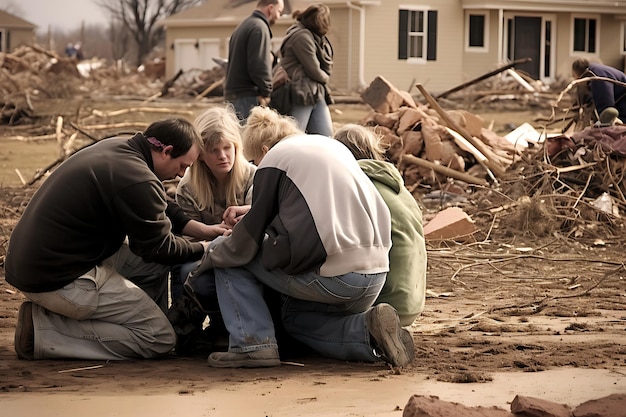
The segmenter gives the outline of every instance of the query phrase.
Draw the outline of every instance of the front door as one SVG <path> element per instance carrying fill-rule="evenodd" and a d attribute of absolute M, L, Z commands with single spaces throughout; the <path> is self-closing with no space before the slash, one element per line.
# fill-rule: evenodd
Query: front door
<path fill-rule="evenodd" d="M 529 16 L 511 15 L 506 17 L 506 31 L 507 35 L 506 48 L 506 56 L 511 61 L 528 58 L 532 61 L 516 66 L 516 69 L 524 72 L 534 79 L 538 80 L 547 81 L 552 80 L 554 76 L 553 69 L 554 52 L 552 46 L 555 28 L 553 24 L 555 19 L 553 15 L 539 16 Z"/>
<path fill-rule="evenodd" d="M 513 39 L 514 43 L 513 60 L 531 58 L 532 61 L 518 65 L 515 69 L 524 71 L 534 79 L 539 79 L 540 75 L 541 39 L 541 17 L 514 17 L 514 32 Z"/>

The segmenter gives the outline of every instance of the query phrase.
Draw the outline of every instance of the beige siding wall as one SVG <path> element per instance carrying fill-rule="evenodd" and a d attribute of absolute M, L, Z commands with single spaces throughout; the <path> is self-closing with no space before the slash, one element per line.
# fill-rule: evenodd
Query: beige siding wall
<path fill-rule="evenodd" d="M 327 36 L 333 47 L 334 52 L 333 69 L 330 81 L 331 89 L 336 93 L 345 93 L 351 90 L 348 85 L 356 86 L 358 74 L 358 60 L 359 18 L 358 13 L 351 12 L 347 8 L 331 8 L 331 29 Z"/>
<path fill-rule="evenodd" d="M 466 14 L 461 4 L 470 5 L 470 0 L 428 0 L 419 2 L 411 0 L 384 0 L 381 4 L 364 6 L 365 25 L 363 45 L 362 67 L 359 58 L 361 47 L 361 13 L 357 10 L 349 9 L 343 4 L 331 4 L 331 30 L 328 35 L 335 52 L 331 86 L 336 93 L 360 91 L 369 85 L 376 76 L 383 76 L 398 88 L 418 94 L 414 87 L 416 83 L 421 83 L 433 94 L 442 92 L 497 68 L 501 64 L 499 60 L 498 29 L 498 8 L 489 11 L 476 9 L 471 11 L 488 13 L 489 29 L 489 43 L 486 51 L 466 51 Z M 437 10 L 437 57 L 435 61 L 398 59 L 399 9 L 418 6 L 426 10 Z M 236 23 L 219 26 L 199 25 L 192 27 L 168 27 L 166 32 L 166 77 L 174 76 L 175 68 L 173 44 L 175 39 L 220 39 L 220 56 L 228 57 L 228 40 Z M 578 55 L 572 54 L 572 15 L 569 11 L 551 12 L 555 19 L 556 30 L 552 45 L 555 52 L 554 72 L 557 79 L 571 78 L 571 63 Z M 620 21 L 611 14 L 598 10 L 600 34 L 599 39 L 601 53 L 589 57 L 620 68 L 624 65 L 624 56 L 620 54 Z M 287 28 L 292 24 L 291 18 L 283 18 L 272 27 L 274 46 L 276 53 Z M 518 13 L 504 9 L 504 14 L 543 15 L 539 13 L 530 13 L 523 6 L 526 2 L 507 3 L 510 7 L 519 6 L 526 11 Z"/>
<path fill-rule="evenodd" d="M 10 35 L 10 45 L 6 45 L 9 51 L 13 50 L 21 45 L 29 44 L 33 44 L 35 41 L 35 33 L 34 29 L 9 29 Z"/>
<path fill-rule="evenodd" d="M 410 90 L 414 93 L 414 83 L 421 83 L 430 91 L 434 93 L 443 91 L 456 85 L 462 80 L 463 54 L 463 12 L 458 0 L 445 0 L 420 2 L 420 5 L 438 11 L 437 24 L 437 57 L 435 61 L 426 61 L 414 62 L 398 59 L 398 51 L 399 11 L 402 5 L 417 3 L 409 1 L 385 0 L 384 6 L 368 7 L 365 40 L 366 46 L 364 80 L 367 85 L 377 76 L 381 75 L 401 90 Z"/>
<path fill-rule="evenodd" d="M 465 11 L 463 18 L 463 24 L 464 28 L 463 37 L 464 54 L 461 78 L 461 82 L 468 81 L 496 69 L 501 63 L 499 62 L 498 39 L 498 11 L 480 10 L 476 10 Z M 468 32 L 466 16 L 467 13 L 487 13 L 488 23 L 488 45 L 485 51 L 472 51 L 466 47 L 468 40 Z"/>
<path fill-rule="evenodd" d="M 572 54 L 572 38 L 571 17 L 571 13 L 560 13 L 557 15 L 556 42 L 554 46 L 556 49 L 556 77 L 562 79 L 571 79 L 571 64 L 575 58 Z"/>
<path fill-rule="evenodd" d="M 573 22 L 571 13 L 559 13 L 557 21 L 557 39 L 556 46 L 557 50 L 556 63 L 557 78 L 564 79 L 571 79 L 571 65 L 574 60 L 580 57 L 584 57 L 610 65 L 623 70 L 624 61 L 623 56 L 619 55 L 621 45 L 620 38 L 621 34 L 620 21 L 610 14 L 594 15 L 588 15 L 591 17 L 598 17 L 599 37 L 599 52 L 595 54 L 574 53 L 572 50 L 572 26 Z M 583 14 L 576 14 L 576 16 L 586 16 Z"/>
<path fill-rule="evenodd" d="M 621 21 L 617 19 L 613 15 L 603 14 L 600 18 L 600 35 L 599 44 L 601 45 L 601 49 L 599 59 L 605 64 L 624 70 L 624 57 L 620 53 L 622 45 L 620 37 L 621 35 Z"/>

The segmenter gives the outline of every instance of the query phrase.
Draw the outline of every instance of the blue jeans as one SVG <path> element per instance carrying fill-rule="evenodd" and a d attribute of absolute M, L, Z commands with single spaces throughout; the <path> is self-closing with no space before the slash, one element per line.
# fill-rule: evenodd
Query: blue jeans
<path fill-rule="evenodd" d="M 291 112 L 291 115 L 296 119 L 301 130 L 309 134 L 319 134 L 329 137 L 333 137 L 333 126 L 330 111 L 325 101 L 320 101 L 313 105 L 293 105 Z"/>
<path fill-rule="evenodd" d="M 283 294 L 282 319 L 286 329 L 294 338 L 326 356 L 342 360 L 379 361 L 370 344 L 370 335 L 366 326 L 366 312 L 373 304 L 385 281 L 386 273 L 372 274 L 350 273 L 334 277 L 322 277 L 314 273 L 291 276 L 279 270 L 268 271 L 262 266 L 259 255 L 245 267 L 231 268 L 215 268 L 216 289 L 223 318 L 230 335 L 229 352 L 247 352 L 277 347 L 274 327 L 269 309 L 263 298 L 263 284 Z"/>
<path fill-rule="evenodd" d="M 257 96 L 245 96 L 243 97 L 239 97 L 234 99 L 228 100 L 233 106 L 238 118 L 240 122 L 245 123 L 249 115 L 252 108 L 260 104 L 258 102 Z"/>
<path fill-rule="evenodd" d="M 173 266 L 171 270 L 170 275 L 170 291 L 171 299 L 172 303 L 179 297 L 183 294 L 184 290 L 183 285 L 186 279 L 190 272 L 194 271 L 199 265 L 201 261 L 197 261 Z"/>

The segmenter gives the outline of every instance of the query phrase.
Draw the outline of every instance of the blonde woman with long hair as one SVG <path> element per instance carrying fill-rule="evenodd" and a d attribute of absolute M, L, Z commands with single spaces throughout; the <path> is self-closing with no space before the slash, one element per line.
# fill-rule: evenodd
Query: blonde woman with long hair
<path fill-rule="evenodd" d="M 223 219 L 224 212 L 231 206 L 249 206 L 252 197 L 251 188 L 256 167 L 247 161 L 243 153 L 240 123 L 231 107 L 211 107 L 196 118 L 194 125 L 200 134 L 203 142 L 203 148 L 198 161 L 191 166 L 181 180 L 176 193 L 176 201 L 185 212 L 191 218 L 213 226 L 214 238 L 227 232 L 234 224 Z"/>
<path fill-rule="evenodd" d="M 209 234 L 206 239 L 213 239 L 228 234 L 239 219 L 249 210 L 252 199 L 252 185 L 256 167 L 248 162 L 243 152 L 241 133 L 241 126 L 234 111 L 231 106 L 209 108 L 195 119 L 194 125 L 201 137 L 203 145 L 199 159 L 189 168 L 179 183 L 176 194 L 176 201 L 188 217 L 208 225 Z M 194 262 L 173 268 L 171 282 L 171 293 L 173 304 L 168 315 L 178 334 L 177 352 L 181 353 L 183 349 L 181 345 L 185 335 L 181 334 L 182 329 L 190 329 L 186 322 L 190 320 L 195 330 L 201 330 L 201 324 L 207 312 L 212 318 L 211 327 L 215 328 L 214 324 L 220 325 L 220 319 L 216 320 L 219 309 L 211 287 L 207 288 L 208 296 L 202 306 L 203 312 L 190 313 L 185 306 L 186 300 L 182 285 L 188 273 L 197 267 Z M 186 311 L 181 320 L 181 310 Z"/>

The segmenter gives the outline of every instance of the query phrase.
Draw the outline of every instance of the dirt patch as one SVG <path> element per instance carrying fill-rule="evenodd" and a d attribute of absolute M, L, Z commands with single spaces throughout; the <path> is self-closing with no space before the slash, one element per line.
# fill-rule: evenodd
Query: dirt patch
<path fill-rule="evenodd" d="M 275 369 L 242 371 L 208 369 L 205 356 L 190 358 L 171 356 L 161 360 L 100 363 L 89 361 L 46 361 L 30 362 L 17 360 L 13 348 L 13 338 L 18 308 L 24 297 L 0 278 L 0 391 L 7 393 L 34 393 L 127 394 L 150 395 L 173 393 L 183 396 L 241 383 L 262 385 L 272 396 L 287 381 L 295 386 L 317 380 L 321 384 L 346 384 L 366 391 L 373 384 L 384 390 L 377 382 L 395 378 L 405 380 L 426 376 L 432 380 L 459 383 L 487 383 L 502 372 L 518 375 L 565 368 L 624 371 L 626 364 L 626 272 L 623 265 L 623 240 L 618 233 L 598 242 L 598 237 L 574 239 L 559 235 L 559 227 L 541 222 L 554 215 L 530 204 L 522 209 L 495 216 L 491 210 L 512 198 L 497 199 L 491 190 L 473 193 L 465 207 L 481 230 L 474 243 L 440 245 L 428 244 L 428 297 L 425 311 L 410 328 L 418 351 L 415 359 L 405 370 L 392 369 L 382 364 L 344 363 L 308 354 L 293 354 L 286 358 L 290 363 Z M 0 188 L 0 259 L 3 263 L 9 235 L 35 188 L 11 185 Z M 334 113 L 338 120 L 356 122 L 364 108 L 344 108 Z M 424 206 L 426 219 L 441 208 L 440 203 Z M 295 398 L 308 399 L 307 393 L 297 393 Z"/>

